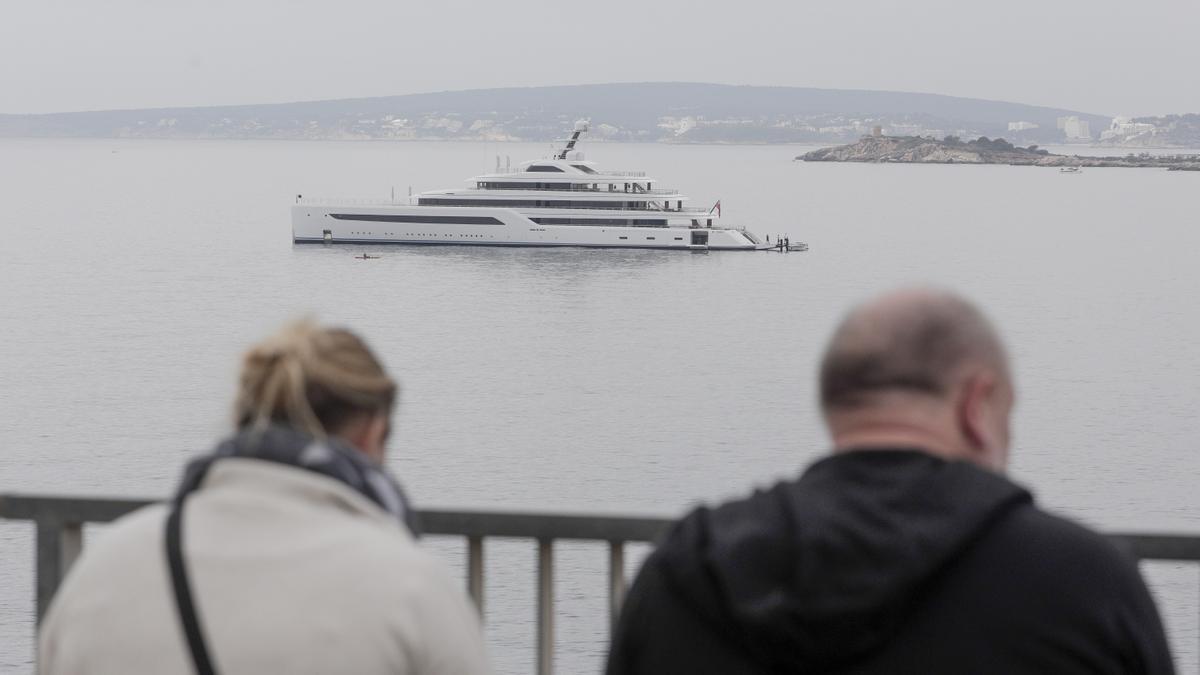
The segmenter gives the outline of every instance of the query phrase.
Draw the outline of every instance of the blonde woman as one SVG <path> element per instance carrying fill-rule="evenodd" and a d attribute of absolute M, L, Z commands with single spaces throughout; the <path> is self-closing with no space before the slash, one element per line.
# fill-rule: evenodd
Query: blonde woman
<path fill-rule="evenodd" d="M 40 629 L 39 670 L 45 674 L 336 673 L 387 674 L 486 673 L 478 616 L 457 583 L 415 543 L 416 522 L 400 488 L 381 467 L 398 388 L 363 341 L 347 330 L 298 323 L 252 349 L 245 358 L 235 408 L 235 434 L 187 468 L 180 490 L 169 504 L 148 507 L 119 520 L 88 546 L 57 594 Z"/>

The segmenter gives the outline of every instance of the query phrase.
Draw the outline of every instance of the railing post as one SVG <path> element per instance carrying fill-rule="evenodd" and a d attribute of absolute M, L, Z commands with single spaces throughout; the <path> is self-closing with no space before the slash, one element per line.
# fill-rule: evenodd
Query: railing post
<path fill-rule="evenodd" d="M 554 634 L 553 615 L 553 539 L 538 539 L 538 546 L 537 655 L 537 675 L 553 675 Z"/>
<path fill-rule="evenodd" d="M 81 552 L 82 546 L 82 526 L 78 523 L 63 523 L 55 521 L 39 520 L 37 524 L 36 547 L 36 610 L 37 621 L 40 623 L 54 595 L 66 574 Z"/>
<path fill-rule="evenodd" d="M 615 627 L 619 616 L 625 590 L 624 561 L 624 541 L 610 541 L 609 607 L 610 611 L 610 624 Z"/>
<path fill-rule="evenodd" d="M 482 622 L 484 614 L 484 567 L 483 536 L 468 536 L 467 580 L 468 592 L 475 604 Z"/>

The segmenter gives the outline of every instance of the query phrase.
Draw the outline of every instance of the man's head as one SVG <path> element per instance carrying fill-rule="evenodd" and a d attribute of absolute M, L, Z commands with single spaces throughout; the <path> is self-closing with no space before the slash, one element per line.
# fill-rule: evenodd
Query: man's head
<path fill-rule="evenodd" d="M 1008 462 L 1009 422 L 1014 396 L 1005 350 L 989 321 L 970 302 L 945 291 L 913 289 L 889 293 L 853 309 L 835 331 L 822 362 L 820 376 L 821 405 L 837 451 L 862 447 L 920 447 L 934 454 L 971 461 L 1001 472 Z"/>

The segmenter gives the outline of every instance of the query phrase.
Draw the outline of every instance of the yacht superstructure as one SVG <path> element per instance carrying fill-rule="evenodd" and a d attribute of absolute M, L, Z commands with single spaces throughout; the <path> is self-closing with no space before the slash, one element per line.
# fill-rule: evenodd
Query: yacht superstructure
<path fill-rule="evenodd" d="M 684 206 L 688 198 L 677 190 L 657 186 L 657 181 L 641 172 L 606 171 L 574 149 L 581 135 L 589 129 L 587 121 L 579 121 L 563 148 L 548 159 L 529 161 L 514 168 L 497 167 L 496 172 L 474 177 L 467 188 L 426 192 L 410 197 L 406 204 L 386 200 L 376 203 L 327 201 L 299 198 L 291 210 L 294 242 L 438 244 L 525 246 L 568 246 L 700 250 L 753 250 L 764 247 L 757 237 L 744 229 L 720 226 L 720 202 L 709 210 Z"/>

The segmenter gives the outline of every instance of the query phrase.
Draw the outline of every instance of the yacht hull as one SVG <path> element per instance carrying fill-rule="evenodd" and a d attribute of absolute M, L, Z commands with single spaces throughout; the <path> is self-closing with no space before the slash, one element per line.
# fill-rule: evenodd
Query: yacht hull
<path fill-rule="evenodd" d="M 740 230 L 725 228 L 670 226 L 551 225 L 537 223 L 513 209 L 478 207 L 438 207 L 403 205 L 317 205 L 297 204 L 292 207 L 293 240 L 298 243 L 350 243 L 551 247 L 558 246 L 695 250 L 754 250 L 759 246 L 751 236 Z"/>

